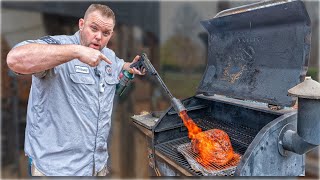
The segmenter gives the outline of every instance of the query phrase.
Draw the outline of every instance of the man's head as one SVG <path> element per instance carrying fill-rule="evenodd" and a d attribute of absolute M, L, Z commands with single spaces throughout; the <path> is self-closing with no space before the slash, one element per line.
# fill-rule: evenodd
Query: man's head
<path fill-rule="evenodd" d="M 85 13 L 84 17 L 79 20 L 80 37 L 81 45 L 82 45 L 93 48 L 99 50 L 103 49 L 108 43 L 113 33 L 113 31 L 115 24 L 115 16 L 113 12 L 108 6 L 99 4 L 91 4 Z"/>

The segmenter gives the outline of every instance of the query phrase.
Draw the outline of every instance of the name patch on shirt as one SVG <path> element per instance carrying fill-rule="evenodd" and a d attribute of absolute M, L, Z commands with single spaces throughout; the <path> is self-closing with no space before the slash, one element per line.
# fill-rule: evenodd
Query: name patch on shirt
<path fill-rule="evenodd" d="M 75 67 L 75 71 L 76 73 L 80 73 L 89 74 L 89 68 L 87 67 L 76 65 Z"/>

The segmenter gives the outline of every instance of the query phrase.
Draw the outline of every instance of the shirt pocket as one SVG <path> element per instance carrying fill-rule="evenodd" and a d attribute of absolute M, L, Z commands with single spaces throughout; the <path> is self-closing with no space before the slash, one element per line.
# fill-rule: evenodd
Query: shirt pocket
<path fill-rule="evenodd" d="M 89 106 L 96 103 L 95 102 L 91 100 L 96 98 L 97 91 L 97 87 L 95 85 L 96 83 L 94 77 L 93 78 L 91 74 L 88 74 L 73 73 L 69 75 L 72 83 L 67 85 L 71 87 L 69 87 L 67 93 L 69 98 L 73 104 L 85 106 Z"/>
<path fill-rule="evenodd" d="M 111 76 L 105 76 L 105 78 L 104 78 L 106 83 L 110 85 L 115 85 L 119 83 L 119 79 L 117 77 Z"/>
<path fill-rule="evenodd" d="M 95 80 L 88 74 L 80 74 L 76 73 L 74 74 L 70 74 L 70 77 L 73 82 L 77 84 L 84 84 L 91 85 L 95 84 Z"/>

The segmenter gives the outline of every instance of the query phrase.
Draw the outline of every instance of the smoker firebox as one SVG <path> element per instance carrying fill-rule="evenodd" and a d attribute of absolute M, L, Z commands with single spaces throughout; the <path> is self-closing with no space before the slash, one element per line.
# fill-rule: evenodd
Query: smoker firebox
<path fill-rule="evenodd" d="M 288 90 L 304 80 L 308 66 L 311 33 L 310 28 L 310 20 L 304 5 L 301 1 L 265 1 L 224 11 L 218 14 L 215 18 L 201 22 L 208 32 L 208 61 L 206 69 L 195 96 L 182 100 L 190 116 L 201 129 L 206 130 L 215 128 L 224 130 L 229 136 L 235 152 L 241 155 L 241 160 L 233 173 L 218 175 L 253 176 L 299 176 L 305 174 L 305 155 L 283 150 L 281 145 L 284 131 L 289 126 L 297 129 L 297 111 L 292 107 L 298 98 L 288 96 Z M 149 152 L 150 166 L 155 169 L 158 175 L 188 175 L 203 176 L 202 172 L 196 172 L 177 149 L 179 145 L 189 142 L 188 132 L 182 121 L 173 108 L 171 107 L 156 118 L 151 114 L 138 116 L 134 116 L 133 120 L 137 127 L 148 135 L 150 143 Z"/>

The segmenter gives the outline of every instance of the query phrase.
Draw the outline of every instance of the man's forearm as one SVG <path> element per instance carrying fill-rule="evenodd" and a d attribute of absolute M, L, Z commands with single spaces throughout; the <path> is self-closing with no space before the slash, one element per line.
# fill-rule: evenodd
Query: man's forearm
<path fill-rule="evenodd" d="M 9 68 L 18 73 L 25 74 L 30 74 L 43 71 L 64 63 L 76 58 L 80 55 L 78 54 L 79 45 L 61 45 L 37 44 L 29 44 L 21 46 L 15 48 L 10 51 L 7 57 L 7 61 Z"/>

